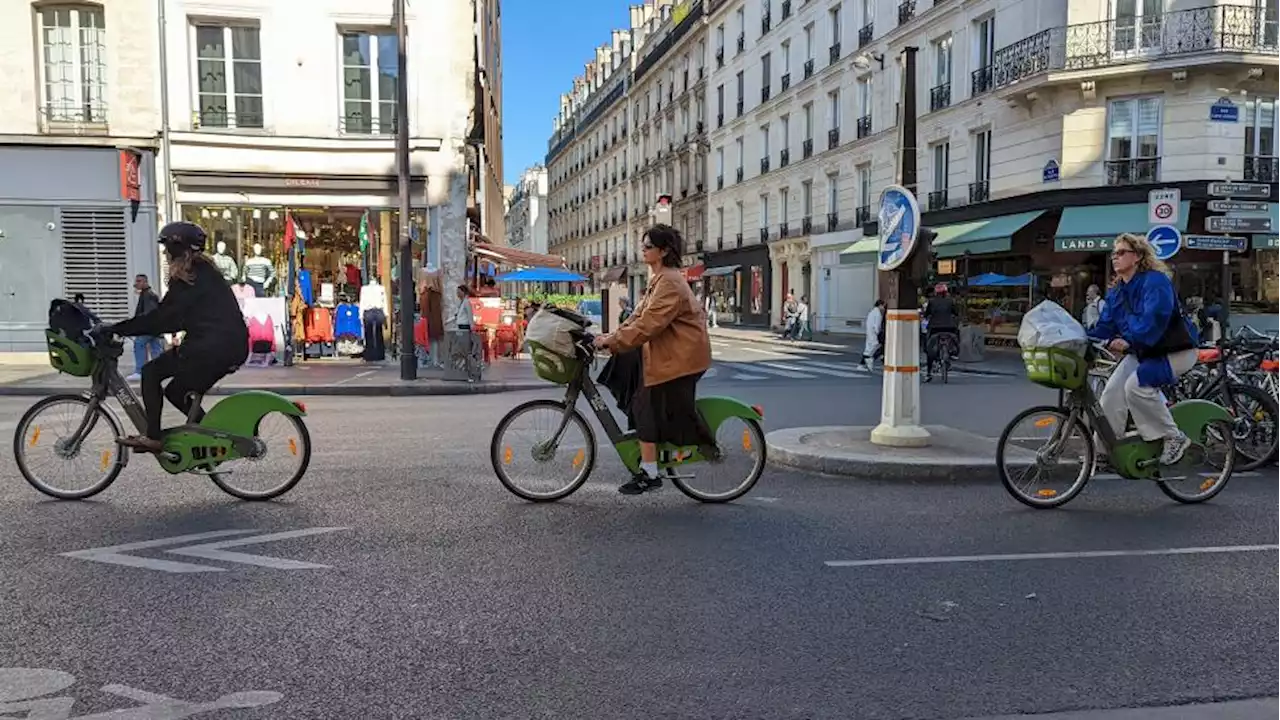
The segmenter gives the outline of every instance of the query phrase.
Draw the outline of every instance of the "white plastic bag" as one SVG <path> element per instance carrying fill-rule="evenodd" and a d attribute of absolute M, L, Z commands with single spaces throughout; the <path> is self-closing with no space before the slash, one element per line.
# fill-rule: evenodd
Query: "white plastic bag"
<path fill-rule="evenodd" d="M 1022 349 L 1052 347 L 1083 354 L 1088 346 L 1088 338 L 1085 328 L 1063 307 L 1052 301 L 1045 300 L 1031 310 L 1023 317 L 1018 334 L 1018 343 Z"/>
<path fill-rule="evenodd" d="M 570 331 L 581 329 L 578 325 L 572 321 L 546 310 L 540 310 L 530 320 L 525 332 L 525 337 L 528 342 L 537 344 L 562 357 L 569 358 L 576 357 L 574 341 Z"/>

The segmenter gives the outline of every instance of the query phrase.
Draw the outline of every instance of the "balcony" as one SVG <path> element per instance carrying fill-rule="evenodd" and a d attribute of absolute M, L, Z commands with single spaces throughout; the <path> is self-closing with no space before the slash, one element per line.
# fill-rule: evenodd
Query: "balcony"
<path fill-rule="evenodd" d="M 803 76 L 806 80 L 810 78 L 814 73 L 814 59 L 809 59 L 805 61 L 803 68 Z"/>
<path fill-rule="evenodd" d="M 813 153 L 813 141 L 811 137 L 802 141 L 802 159 L 807 159 L 811 157 Z"/>
<path fill-rule="evenodd" d="M 874 37 L 874 23 L 869 23 L 860 28 L 858 35 L 858 47 L 860 49 L 871 43 Z"/>
<path fill-rule="evenodd" d="M 839 127 L 834 127 L 829 130 L 828 135 L 828 149 L 835 149 L 839 144 L 840 136 Z"/>
<path fill-rule="evenodd" d="M 724 48 L 722 47 L 716 50 L 715 54 L 715 58 L 717 65 L 717 69 L 723 68 L 724 64 Z"/>
<path fill-rule="evenodd" d="M 718 175 L 716 179 L 716 189 L 721 191 L 724 187 L 724 175 Z"/>
<path fill-rule="evenodd" d="M 1271 183 L 1277 183 L 1277 157 L 1259 156 L 1245 156 L 1244 161 L 1244 180 L 1248 182 Z"/>
<path fill-rule="evenodd" d="M 788 223 L 783 221 L 779 226 L 779 238 L 784 238 L 788 237 L 789 232 Z"/>
<path fill-rule="evenodd" d="M 866 226 L 870 221 L 870 213 L 871 209 L 869 205 L 863 205 L 855 209 L 855 226 Z"/>
<path fill-rule="evenodd" d="M 743 182 L 744 178 L 744 168 L 738 167 L 735 174 L 736 182 L 739 183 Z"/>
<path fill-rule="evenodd" d="M 948 191 L 944 189 L 930 192 L 927 197 L 927 210 L 932 211 L 944 209 L 948 206 Z"/>
<path fill-rule="evenodd" d="M 1110 186 L 1119 186 L 1152 183 L 1159 182 L 1160 157 L 1150 158 L 1136 158 L 1105 161 L 1106 175 L 1106 184 Z"/>
<path fill-rule="evenodd" d="M 790 159 L 789 148 L 785 148 L 780 151 L 780 160 L 779 167 L 788 167 Z"/>
<path fill-rule="evenodd" d="M 742 248 L 743 240 L 743 233 L 739 232 L 740 233 L 736 233 L 735 242 L 735 247 Z"/>
<path fill-rule="evenodd" d="M 841 45 L 838 41 L 829 46 L 829 64 L 833 64 L 837 63 L 840 57 L 841 49 Z"/>
<path fill-rule="evenodd" d="M 862 139 L 867 137 L 872 134 L 872 119 L 870 115 L 865 115 L 858 118 L 856 122 L 856 139 Z"/>
<path fill-rule="evenodd" d="M 717 114 L 717 128 L 723 127 L 724 121 L 724 115 L 722 112 Z"/>
<path fill-rule="evenodd" d="M 767 227 L 760 227 L 759 232 L 760 242 L 763 244 L 767 243 L 769 239 L 769 232 Z"/>
<path fill-rule="evenodd" d="M 930 112 L 935 112 L 950 106 L 951 102 L 951 85 L 949 82 L 931 88 L 930 93 Z"/>
<path fill-rule="evenodd" d="M 1241 5 L 1219 5 L 1146 16 L 1141 19 L 1123 18 L 1047 29 L 1003 48 L 994 53 L 993 87 L 1002 88 L 1038 75 L 1057 72 L 1078 72 L 1201 54 L 1228 53 L 1257 53 L 1274 55 L 1277 50 L 1277 22 L 1267 19 L 1256 7 Z M 1080 80 L 1079 75 L 1062 81 Z"/>
<path fill-rule="evenodd" d="M 695 123 L 695 134 L 699 136 L 703 135 L 705 131 L 705 127 L 703 121 L 700 120 Z"/>
<path fill-rule="evenodd" d="M 771 96 L 771 87 L 768 85 L 763 85 L 761 89 L 761 103 L 767 102 Z"/>
<path fill-rule="evenodd" d="M 768 14 L 764 14 L 761 20 L 761 35 L 765 35 L 770 31 L 772 26 L 771 21 L 771 16 Z"/>
<path fill-rule="evenodd" d="M 812 217 L 807 215 L 802 218 L 801 233 L 803 235 L 808 235 L 812 233 Z"/>
<path fill-rule="evenodd" d="M 745 50 L 745 33 L 739 33 L 736 40 L 736 50 L 739 55 Z"/>
<path fill-rule="evenodd" d="M 686 69 L 682 71 L 682 92 L 688 91 L 689 86 L 689 71 Z"/>
<path fill-rule="evenodd" d="M 770 160 L 767 156 L 760 159 L 760 174 L 764 174 L 770 171 Z"/>
<path fill-rule="evenodd" d="M 985 66 L 971 72 L 971 96 L 976 97 L 991 91 L 994 87 L 993 70 L 993 66 Z"/>
<path fill-rule="evenodd" d="M 695 193 L 702 193 L 704 190 L 704 183 L 700 181 L 696 183 L 695 189 L 696 187 Z"/>
<path fill-rule="evenodd" d="M 974 203 L 985 202 L 989 200 L 990 194 L 989 181 L 985 180 L 970 183 L 968 187 L 969 197 L 969 202 Z"/>
<path fill-rule="evenodd" d="M 695 252 L 700 253 L 704 252 L 704 241 L 700 239 L 695 241 L 694 246 L 695 248 Z"/>
<path fill-rule="evenodd" d="M 387 117 L 370 118 L 361 113 L 349 113 L 339 117 L 339 133 L 346 135 L 381 135 L 394 136 L 396 128 L 396 120 L 395 116 Z M 230 118 L 224 113 L 220 118 L 217 113 L 206 112 L 201 114 L 200 126 L 204 128 L 213 127 L 228 127 L 227 123 Z M 233 127 L 247 127 L 237 120 Z"/>
<path fill-rule="evenodd" d="M 833 232 L 837 229 L 839 221 L 838 213 L 827 213 L 827 222 L 826 227 L 828 232 Z"/>
<path fill-rule="evenodd" d="M 780 89 L 782 93 L 788 90 L 790 86 L 790 73 L 786 73 L 781 76 L 780 85 Z"/>
<path fill-rule="evenodd" d="M 791 0 L 783 0 L 781 7 L 781 19 L 784 21 L 790 17 L 792 13 L 792 5 Z"/>
<path fill-rule="evenodd" d="M 741 117 L 744 111 L 744 99 L 738 99 L 736 103 L 736 117 Z"/>
<path fill-rule="evenodd" d="M 897 14 L 899 26 L 906 24 L 915 17 L 916 11 L 916 4 L 915 0 L 904 0 L 898 4 Z"/>
<path fill-rule="evenodd" d="M 716 250 L 724 250 L 724 245 L 723 236 L 716 237 Z"/>

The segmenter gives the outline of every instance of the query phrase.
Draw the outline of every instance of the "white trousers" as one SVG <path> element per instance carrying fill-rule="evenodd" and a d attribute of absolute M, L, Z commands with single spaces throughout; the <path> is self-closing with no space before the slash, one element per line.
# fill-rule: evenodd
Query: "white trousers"
<path fill-rule="evenodd" d="M 1115 367 L 1099 399 L 1099 404 L 1117 438 L 1123 438 L 1128 415 L 1132 414 L 1137 431 L 1144 440 L 1150 441 L 1176 436 L 1179 431 L 1165 402 L 1165 398 L 1158 388 L 1140 386 L 1137 374 L 1139 362 L 1135 355 L 1127 354 Z M 1170 354 L 1168 358 L 1175 377 L 1183 375 L 1197 363 L 1198 350 L 1190 349 Z"/>

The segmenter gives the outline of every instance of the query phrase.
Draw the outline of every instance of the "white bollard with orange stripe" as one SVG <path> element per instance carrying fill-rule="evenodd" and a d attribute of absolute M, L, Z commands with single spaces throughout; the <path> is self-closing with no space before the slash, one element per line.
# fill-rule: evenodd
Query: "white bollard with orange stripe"
<path fill-rule="evenodd" d="M 920 423 L 920 321 L 918 310 L 887 310 L 886 317 L 885 349 L 881 417 L 879 425 L 873 429 L 870 438 L 874 444 L 897 447 L 923 447 L 929 444 L 930 434 Z"/>

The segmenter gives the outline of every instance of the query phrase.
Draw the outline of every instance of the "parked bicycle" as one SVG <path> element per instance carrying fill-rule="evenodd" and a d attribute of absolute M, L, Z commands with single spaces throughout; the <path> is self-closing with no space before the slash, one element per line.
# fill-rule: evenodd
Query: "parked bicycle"
<path fill-rule="evenodd" d="M 1145 441 L 1135 434 L 1116 435 L 1099 407 L 1089 371 L 1100 347 L 1092 343 L 1085 357 L 1057 348 L 1024 348 L 1023 355 L 1030 381 L 1064 391 L 1061 405 L 1032 407 L 1016 415 L 1001 434 L 997 447 L 997 467 L 1003 486 L 1017 500 L 1036 509 L 1060 507 L 1077 496 L 1097 472 L 1099 441 L 1109 458 L 1109 465 L 1121 478 L 1155 481 L 1164 494 L 1181 503 L 1197 503 L 1209 500 L 1223 490 L 1235 469 L 1235 453 L 1231 415 L 1220 405 L 1201 399 L 1182 400 L 1170 408 L 1175 422 L 1193 443 L 1176 466 L 1160 467 L 1161 441 Z M 1063 489 L 1057 489 L 1039 480 L 1055 471 L 1072 466 Z"/>
<path fill-rule="evenodd" d="M 59 330 L 45 331 L 51 364 L 57 371 L 91 381 L 88 392 L 56 394 L 36 402 L 18 421 L 13 440 L 14 456 L 23 478 L 42 493 L 62 500 L 82 500 L 102 491 L 115 481 L 128 463 L 132 454 L 119 443 L 126 436 L 121 422 L 107 400 L 117 399 L 129 421 L 142 433 L 146 426 L 143 404 L 119 372 L 118 363 L 125 347 L 119 339 L 88 332 L 74 338 Z M 311 458 L 311 440 L 304 420 L 306 406 L 265 390 L 244 390 L 216 403 L 198 423 L 191 418 L 198 416 L 202 398 L 196 395 L 192 404 L 193 411 L 184 424 L 163 431 L 163 449 L 154 455 L 161 468 L 170 474 L 187 473 L 206 476 L 223 491 L 243 500 L 264 500 L 278 497 L 295 486 L 305 474 Z M 85 482 L 72 488 L 46 474 L 41 461 L 48 459 L 60 470 L 71 470 L 71 479 Z M 280 455 L 293 470 L 265 468 L 266 462 Z M 252 480 L 257 475 L 268 484 L 259 488 Z"/>
<path fill-rule="evenodd" d="M 584 397 L 626 470 L 636 477 L 640 472 L 640 446 L 635 432 L 623 432 L 589 373 L 596 355 L 591 334 L 587 330 L 589 319 L 563 309 L 554 311 L 581 326 L 572 333 L 577 356 L 568 359 L 530 341 L 535 371 L 541 378 L 566 387 L 564 400 L 539 399 L 523 403 L 509 412 L 496 426 L 491 442 L 491 463 L 499 480 L 511 493 L 533 502 L 557 501 L 570 495 L 586 482 L 595 466 L 597 442 L 593 427 L 577 408 L 578 399 Z M 697 407 L 717 441 L 723 457 L 709 463 L 696 447 L 660 446 L 659 469 L 685 495 L 705 503 L 723 503 L 742 497 L 756 484 L 765 469 L 766 455 L 762 409 L 725 396 L 698 398 Z M 544 422 L 527 431 L 521 429 L 522 422 L 539 419 Z M 526 469 L 532 476 L 544 472 L 551 476 L 543 483 L 522 473 Z M 727 479 L 727 486 L 717 490 L 717 478 Z M 693 472 L 681 471 L 696 465 Z"/>

